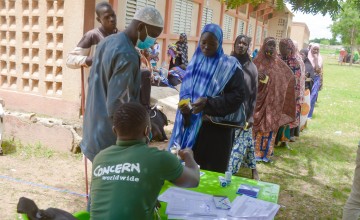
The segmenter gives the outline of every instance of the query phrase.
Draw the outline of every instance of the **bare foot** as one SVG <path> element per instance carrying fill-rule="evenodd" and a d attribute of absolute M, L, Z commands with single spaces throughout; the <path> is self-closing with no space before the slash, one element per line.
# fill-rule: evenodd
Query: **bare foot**
<path fill-rule="evenodd" d="M 252 169 L 252 179 L 259 181 L 260 179 L 256 168 L 254 169 Z"/>

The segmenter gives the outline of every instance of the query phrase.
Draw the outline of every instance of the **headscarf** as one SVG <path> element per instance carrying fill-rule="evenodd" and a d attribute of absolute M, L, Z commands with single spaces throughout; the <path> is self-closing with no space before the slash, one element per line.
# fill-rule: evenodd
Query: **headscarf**
<path fill-rule="evenodd" d="M 314 68 L 315 69 L 319 68 L 321 69 L 323 65 L 323 59 L 319 52 L 317 61 L 318 61 L 316 64 L 315 59 L 315 58 L 312 53 L 311 51 L 313 48 L 317 48 L 320 49 L 320 45 L 317 43 L 313 43 L 308 54 L 308 57 L 311 63 Z"/>
<path fill-rule="evenodd" d="M 238 60 L 241 64 L 242 65 L 248 61 L 250 61 L 250 57 L 248 53 L 246 51 L 245 56 L 240 55 L 235 53 L 235 51 L 236 45 L 239 40 L 243 38 L 245 38 L 245 40 L 246 40 L 248 44 L 248 48 L 250 47 L 251 39 L 251 38 L 245 35 L 239 35 L 236 39 L 234 45 L 233 51 L 231 52 L 231 56 L 233 56 L 238 59 Z"/>
<path fill-rule="evenodd" d="M 265 55 L 265 48 L 268 43 L 277 41 L 272 37 L 267 37 L 253 62 L 257 67 L 259 73 L 264 73 L 270 78 L 266 84 L 259 82 L 256 105 L 254 113 L 254 121 L 253 132 L 255 133 L 260 131 L 263 132 L 277 131 L 279 127 L 294 121 L 296 112 L 295 105 L 295 77 L 290 69 L 278 56 L 276 51 L 270 56 Z"/>
<path fill-rule="evenodd" d="M 291 54 L 286 57 L 282 57 L 281 55 L 282 60 L 287 64 L 292 71 L 295 78 L 296 83 L 295 85 L 295 89 L 296 105 L 297 103 L 296 110 L 296 121 L 290 124 L 290 128 L 293 128 L 298 126 L 300 122 L 300 114 L 301 106 L 300 106 L 303 100 L 304 93 L 305 87 L 305 75 L 304 70 L 300 67 L 300 62 L 296 55 L 296 50 L 295 46 L 293 42 L 290 38 L 280 39 L 279 48 L 282 44 L 288 46 L 286 47 L 291 49 Z M 304 63 L 301 60 L 302 64 Z"/>
<path fill-rule="evenodd" d="M 294 40 L 293 43 L 295 47 L 295 56 L 299 63 L 301 69 L 300 88 L 301 103 L 305 102 L 304 101 L 305 91 L 306 71 L 305 68 L 305 64 L 300 54 L 298 46 L 298 42 Z"/>
<path fill-rule="evenodd" d="M 181 59 L 183 64 L 188 65 L 188 50 L 187 37 L 186 33 L 181 33 L 180 35 L 184 40 L 183 42 L 177 41 L 176 46 L 177 44 L 177 49 L 180 53 L 181 51 Z"/>
<path fill-rule="evenodd" d="M 305 72 L 308 73 L 309 73 L 310 77 L 314 80 L 315 75 L 314 74 L 314 69 L 311 63 L 308 58 L 308 56 L 309 50 L 307 49 L 303 49 L 299 52 L 301 53 L 304 53 L 306 57 L 305 57 L 304 61 L 305 67 Z"/>
<path fill-rule="evenodd" d="M 190 98 L 191 104 L 201 97 L 214 97 L 220 94 L 223 90 L 228 82 L 234 74 L 237 68 L 240 68 L 240 65 L 236 59 L 236 58 L 225 55 L 222 47 L 223 39 L 223 33 L 219 25 L 213 24 L 208 24 L 202 29 L 202 34 L 209 32 L 213 34 L 217 38 L 219 45 L 215 55 L 211 57 L 204 56 L 200 48 L 200 41 L 197 47 L 192 59 L 187 67 L 180 91 L 180 100 Z M 176 117 L 172 135 L 169 144 L 169 148 L 173 147 L 173 145 L 177 145 L 183 148 L 187 147 L 192 148 L 195 143 L 198 133 L 202 123 L 202 112 L 197 114 L 191 114 L 190 125 L 184 129 L 184 119 L 179 109 L 176 114 Z"/>

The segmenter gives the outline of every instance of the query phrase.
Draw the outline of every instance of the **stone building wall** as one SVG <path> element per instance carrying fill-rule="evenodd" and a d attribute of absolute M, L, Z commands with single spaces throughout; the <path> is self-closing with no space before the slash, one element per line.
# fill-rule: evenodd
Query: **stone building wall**
<path fill-rule="evenodd" d="M 77 43 L 82 36 L 83 32 L 83 0 L 74 1 L 64 0 L 0 0 L 0 96 L 4 99 L 7 109 L 20 111 L 33 112 L 44 115 L 55 117 L 70 119 L 79 119 L 80 95 L 80 76 L 79 72 L 66 68 L 65 63 L 66 55 Z"/>

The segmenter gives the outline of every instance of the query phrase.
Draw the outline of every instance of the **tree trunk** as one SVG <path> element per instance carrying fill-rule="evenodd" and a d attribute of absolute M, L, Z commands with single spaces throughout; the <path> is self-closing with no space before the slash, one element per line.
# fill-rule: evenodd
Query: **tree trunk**
<path fill-rule="evenodd" d="M 354 34 L 355 28 L 353 25 L 351 32 L 351 39 L 350 43 L 351 51 L 350 60 L 350 64 L 348 65 L 352 66 L 354 53 Z"/>

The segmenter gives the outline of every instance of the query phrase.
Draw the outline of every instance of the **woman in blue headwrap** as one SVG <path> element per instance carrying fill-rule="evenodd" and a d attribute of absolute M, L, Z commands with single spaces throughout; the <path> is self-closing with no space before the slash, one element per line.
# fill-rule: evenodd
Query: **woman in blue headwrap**
<path fill-rule="evenodd" d="M 185 100 L 189 100 L 190 104 L 180 105 L 177 113 L 173 131 L 169 145 L 169 149 L 175 146 L 183 148 L 192 148 L 194 152 L 194 157 L 196 161 L 202 169 L 220 172 L 225 172 L 226 170 L 232 146 L 233 136 L 233 127 L 228 125 L 221 125 L 210 120 L 211 117 L 224 117 L 238 111 L 244 99 L 244 76 L 239 63 L 236 58 L 225 55 L 222 48 L 223 34 L 220 26 L 213 24 L 209 24 L 204 27 L 197 49 L 187 68 L 180 92 L 180 104 Z"/>

